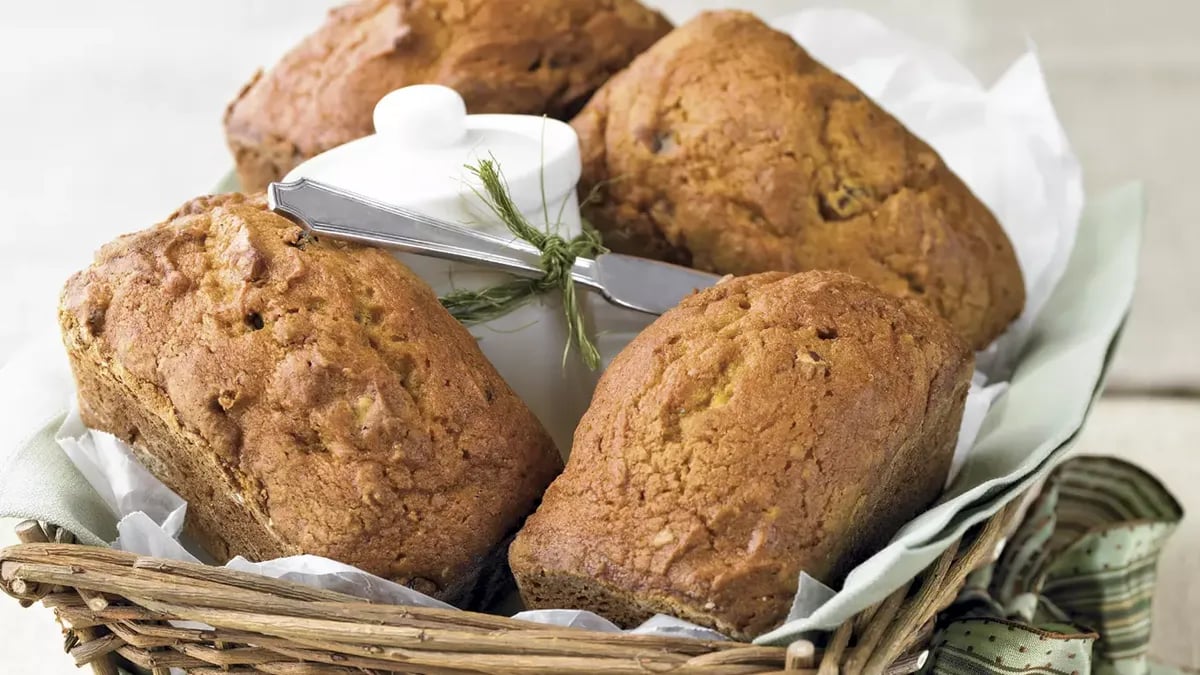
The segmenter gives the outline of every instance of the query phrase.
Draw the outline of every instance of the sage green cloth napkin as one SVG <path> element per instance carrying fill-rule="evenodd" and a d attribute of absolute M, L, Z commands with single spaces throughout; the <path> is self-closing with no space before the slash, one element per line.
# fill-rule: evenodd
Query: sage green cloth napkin
<path fill-rule="evenodd" d="M 66 414 L 74 389 L 58 335 L 49 334 L 17 354 L 0 371 L 0 517 L 31 518 L 58 525 L 73 533 L 82 544 L 105 545 L 116 538 L 116 516 L 76 468 L 56 442 L 54 436 Z"/>
<path fill-rule="evenodd" d="M 56 524 L 75 534 L 80 543 L 91 545 L 104 545 L 116 538 L 115 517 L 59 447 L 53 436 L 64 416 L 60 415 L 52 419 L 30 438 L 23 443 L 3 467 L 4 479 L 0 483 L 0 513 L 5 517 L 35 519 Z"/>

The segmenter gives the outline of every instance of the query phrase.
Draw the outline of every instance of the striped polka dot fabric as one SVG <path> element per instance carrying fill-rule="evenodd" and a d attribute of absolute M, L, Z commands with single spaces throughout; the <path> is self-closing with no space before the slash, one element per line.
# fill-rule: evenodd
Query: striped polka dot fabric
<path fill-rule="evenodd" d="M 1042 672 L 1060 675 L 1141 675 L 1148 672 L 1147 653 L 1151 628 L 1151 602 L 1156 582 L 1157 563 L 1163 546 L 1184 514 L 1178 502 L 1156 478 L 1133 465 L 1115 458 L 1086 456 L 1070 459 L 1051 474 L 1038 497 L 1032 502 L 996 564 L 972 576 L 953 610 L 960 618 L 941 629 L 924 669 L 928 672 L 955 674 Z"/>

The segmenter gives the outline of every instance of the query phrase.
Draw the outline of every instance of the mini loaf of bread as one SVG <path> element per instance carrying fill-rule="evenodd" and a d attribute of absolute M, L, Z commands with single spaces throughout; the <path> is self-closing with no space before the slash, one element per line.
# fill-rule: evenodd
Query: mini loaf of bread
<path fill-rule="evenodd" d="M 584 212 L 614 250 L 672 261 L 723 274 L 832 269 L 850 272 L 897 296 L 921 298 L 955 326 L 977 350 L 987 346 L 1022 312 L 1025 288 L 1013 248 L 994 216 L 945 165 L 939 155 L 849 83 L 811 58 L 791 37 L 772 29 L 750 14 L 729 11 L 703 14 L 669 34 L 603 87 L 572 123 L 580 136 L 584 164 L 580 194 L 601 188 Z"/>
<path fill-rule="evenodd" d="M 430 288 L 386 251 L 308 237 L 295 224 L 266 210 L 263 199 L 228 195 L 192 200 L 162 224 L 105 245 L 91 267 L 69 279 L 62 296 L 59 320 L 75 377 L 84 423 L 130 442 L 140 462 L 188 502 L 187 525 L 218 561 L 240 554 L 255 561 L 306 552 L 336 559 L 452 602 L 473 603 L 474 593 L 489 591 L 492 572 L 505 572 L 502 547 L 562 465 L 550 438 L 483 356 L 470 334 L 443 309 Z"/>
<path fill-rule="evenodd" d="M 568 607 L 592 610 L 626 627 L 662 612 L 711 627 L 738 639 L 749 639 L 778 625 L 787 615 L 802 570 L 833 586 L 937 498 L 947 476 L 973 367 L 973 353 L 947 323 L 917 302 L 894 298 L 847 274 L 832 272 L 770 273 L 732 279 L 686 299 L 640 334 L 608 368 L 579 427 L 567 466 L 514 540 L 508 555 L 524 601 L 533 608 Z"/>
<path fill-rule="evenodd" d="M 305 159 L 371 132 L 374 105 L 389 91 L 412 84 L 433 83 L 452 87 L 463 96 L 469 113 L 543 114 L 568 120 L 607 78 L 627 65 L 632 58 L 672 28 L 666 18 L 632 0 L 361 0 L 333 10 L 324 26 L 293 49 L 269 73 L 256 75 L 227 110 L 225 124 L 228 143 L 234 155 L 243 190 L 261 190 Z"/>

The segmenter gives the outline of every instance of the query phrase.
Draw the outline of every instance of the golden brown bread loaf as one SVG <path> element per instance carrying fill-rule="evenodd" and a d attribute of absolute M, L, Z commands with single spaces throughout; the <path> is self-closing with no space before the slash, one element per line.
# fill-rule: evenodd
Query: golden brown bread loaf
<path fill-rule="evenodd" d="M 853 277 L 837 272 L 769 273 L 732 279 L 689 298 L 657 320 L 621 352 L 604 375 L 578 430 L 567 466 L 514 540 L 508 555 L 524 601 L 531 607 L 589 608 L 624 626 L 634 625 L 661 611 L 746 640 L 774 627 L 787 615 L 801 570 L 833 585 L 935 499 L 947 476 L 973 366 L 973 353 L 949 325 L 916 301 L 896 299 Z"/>
<path fill-rule="evenodd" d="M 602 87 L 572 123 L 580 136 L 584 164 L 580 194 L 602 188 L 584 213 L 614 250 L 681 263 L 722 274 L 833 269 L 850 272 L 897 296 L 921 298 L 959 329 L 977 350 L 987 346 L 1023 310 L 1024 284 L 1011 244 L 993 215 L 945 165 L 935 152 L 845 80 L 812 59 L 791 37 L 773 30 L 750 14 L 729 11 L 702 14 L 665 37 Z"/>
<path fill-rule="evenodd" d="M 218 561 L 238 554 L 257 560 L 301 553 L 325 555 L 451 601 L 470 602 L 479 575 L 504 569 L 495 550 L 532 508 L 562 463 L 549 437 L 483 356 L 468 332 L 442 309 L 431 289 L 386 251 L 306 237 L 298 226 L 266 210 L 262 197 L 225 196 L 196 199 L 159 225 L 105 245 L 90 268 L 70 278 L 63 293 L 59 319 L 76 380 L 84 423 L 130 442 L 140 462 L 188 501 L 188 525 Z"/>
<path fill-rule="evenodd" d="M 255 191 L 282 177 L 302 160 L 372 132 L 372 112 L 379 99 L 392 90 L 412 84 L 437 83 L 456 89 L 464 98 L 469 113 L 525 113 L 570 119 L 599 85 L 672 27 L 664 17 L 633 0 L 546 0 L 532 3 L 518 0 L 360 0 L 332 11 L 325 25 L 290 51 L 269 73 L 256 75 L 226 110 L 226 132 L 243 190 Z"/>

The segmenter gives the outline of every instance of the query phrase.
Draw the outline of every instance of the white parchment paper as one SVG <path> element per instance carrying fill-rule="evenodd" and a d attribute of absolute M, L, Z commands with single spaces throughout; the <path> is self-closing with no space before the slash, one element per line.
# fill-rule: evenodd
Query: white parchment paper
<path fill-rule="evenodd" d="M 948 164 L 995 213 L 1015 246 L 1027 286 L 1026 310 L 1013 327 L 983 354 L 969 394 L 955 458 L 955 472 L 970 451 L 988 410 L 1005 388 L 1004 381 L 1034 319 L 1065 269 L 1083 204 L 1082 173 L 1054 113 L 1035 53 L 1030 49 L 991 87 L 985 87 L 947 54 L 889 29 L 863 13 L 841 9 L 806 11 L 774 20 L 774 26 L 791 34 L 819 60 L 849 79 L 938 151 Z M 56 436 L 60 445 L 119 519 L 116 547 L 136 553 L 183 560 L 198 559 L 178 541 L 187 509 L 183 501 L 136 462 L 128 448 L 114 436 L 86 429 L 73 411 Z M 308 555 L 254 563 L 239 558 L 227 563 L 232 568 L 335 590 L 381 602 L 437 607 L 448 606 L 420 593 L 336 561 Z M 595 614 L 566 609 L 520 612 L 517 618 L 595 630 L 616 631 L 620 628 Z M 801 576 L 789 620 L 810 616 L 833 597 L 835 592 L 807 575 Z M 657 616 L 632 631 L 720 639 L 720 634 L 671 617 Z"/>

